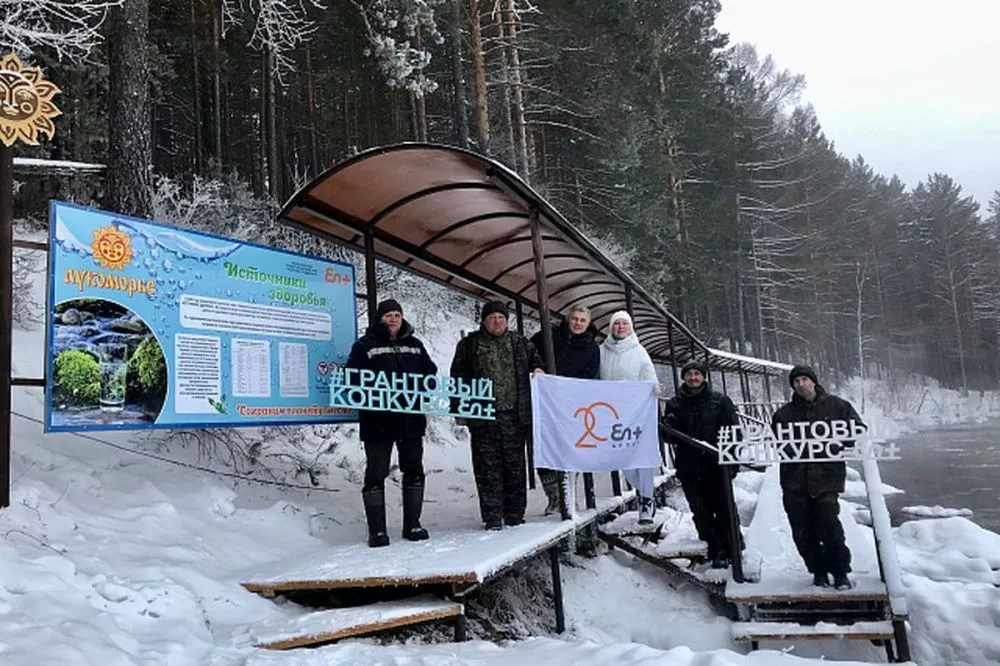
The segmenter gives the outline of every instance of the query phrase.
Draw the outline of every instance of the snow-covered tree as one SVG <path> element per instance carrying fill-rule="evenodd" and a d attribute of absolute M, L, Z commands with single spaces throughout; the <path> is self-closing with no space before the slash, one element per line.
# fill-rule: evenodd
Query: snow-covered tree
<path fill-rule="evenodd" d="M 94 45 L 100 41 L 99 29 L 110 8 L 121 4 L 122 0 L 0 0 L 0 44 L 4 50 L 11 49 L 21 55 L 25 55 L 40 47 L 48 48 L 61 59 L 86 55 Z"/>
<path fill-rule="evenodd" d="M 431 59 L 431 53 L 423 44 L 443 43 L 443 37 L 439 31 L 435 19 L 435 8 L 442 4 L 444 0 L 370 0 L 369 2 L 354 2 L 366 24 L 370 46 L 368 53 L 377 63 L 390 87 L 404 89 L 421 96 L 435 91 L 438 86 L 437 82 L 425 76 L 424 72 Z"/>
<path fill-rule="evenodd" d="M 327 8 L 318 0 L 223 0 L 224 15 L 228 24 L 253 22 L 249 46 L 266 54 L 271 60 L 272 76 L 284 85 L 286 75 L 295 71 L 295 49 L 308 40 L 316 29 L 315 23 L 309 16 L 309 7 L 322 10 Z"/>

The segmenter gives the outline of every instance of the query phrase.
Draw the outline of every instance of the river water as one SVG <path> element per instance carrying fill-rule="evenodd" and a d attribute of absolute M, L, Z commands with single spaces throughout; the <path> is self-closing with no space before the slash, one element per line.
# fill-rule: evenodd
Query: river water
<path fill-rule="evenodd" d="M 899 512 L 903 506 L 940 506 L 957 509 L 966 508 L 974 511 L 971 520 L 985 528 L 1000 534 L 1000 422 L 992 421 L 985 423 L 952 425 L 905 435 L 895 440 L 899 448 L 900 460 L 880 463 L 879 467 L 883 481 L 905 491 L 905 494 L 887 496 L 887 503 L 895 523 L 913 517 Z"/>

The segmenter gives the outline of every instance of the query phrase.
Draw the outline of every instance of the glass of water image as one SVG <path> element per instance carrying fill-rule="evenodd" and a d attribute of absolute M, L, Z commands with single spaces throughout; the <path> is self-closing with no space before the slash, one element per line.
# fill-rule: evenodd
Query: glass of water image
<path fill-rule="evenodd" d="M 124 407 L 126 391 L 128 346 L 123 343 L 103 343 L 98 345 L 98 350 L 100 370 L 100 408 L 102 412 L 121 412 Z"/>

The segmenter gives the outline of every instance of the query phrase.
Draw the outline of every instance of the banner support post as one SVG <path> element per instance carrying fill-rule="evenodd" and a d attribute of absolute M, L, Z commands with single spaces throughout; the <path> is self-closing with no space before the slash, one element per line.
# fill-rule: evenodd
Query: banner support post
<path fill-rule="evenodd" d="M 13 282 L 13 147 L 0 144 L 0 478 L 0 509 L 10 506 L 11 407 L 12 367 Z"/>

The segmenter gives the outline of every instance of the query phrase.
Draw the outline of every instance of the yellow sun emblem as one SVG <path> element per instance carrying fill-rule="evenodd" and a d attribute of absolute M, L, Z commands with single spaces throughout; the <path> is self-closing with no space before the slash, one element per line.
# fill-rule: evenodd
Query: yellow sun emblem
<path fill-rule="evenodd" d="M 130 237 L 120 230 L 112 226 L 106 226 L 93 231 L 94 240 L 91 244 L 94 258 L 99 262 L 101 268 L 105 268 L 124 271 L 126 265 L 132 262 L 132 251 Z"/>
<path fill-rule="evenodd" d="M 46 134 L 50 140 L 53 136 L 55 129 L 52 118 L 62 114 L 52 101 L 53 96 L 61 91 L 53 84 L 43 79 L 40 68 L 24 66 L 14 53 L 0 58 L 0 142 L 9 147 L 19 139 L 30 145 L 38 145 L 38 133 Z"/>

